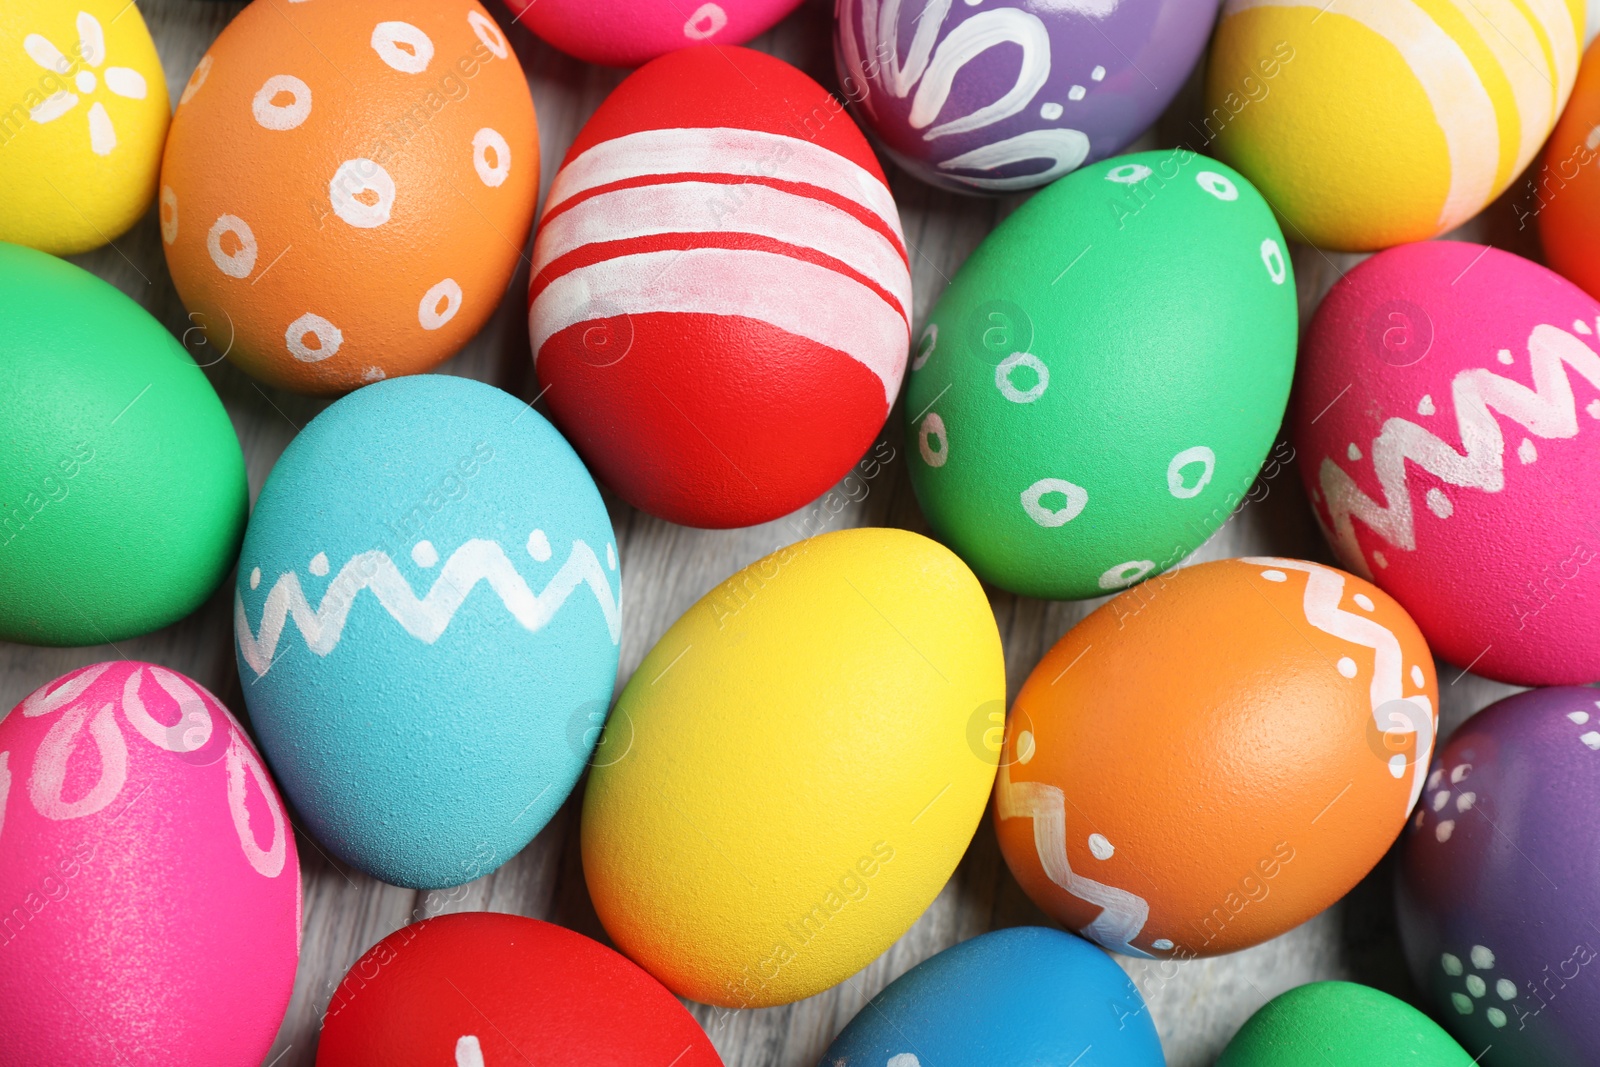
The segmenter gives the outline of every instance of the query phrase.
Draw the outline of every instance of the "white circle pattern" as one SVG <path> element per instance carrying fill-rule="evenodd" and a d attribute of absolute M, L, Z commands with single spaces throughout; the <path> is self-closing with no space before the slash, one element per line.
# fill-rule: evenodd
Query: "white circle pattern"
<path fill-rule="evenodd" d="M 237 279 L 248 277 L 253 270 L 258 254 L 257 242 L 248 224 L 236 215 L 224 214 L 213 225 L 207 235 L 207 248 L 213 262 L 224 274 Z M 241 243 L 239 249 L 229 254 L 223 247 L 221 238 L 230 233 Z"/>
<path fill-rule="evenodd" d="M 310 115 L 312 106 L 312 96 L 310 88 L 303 80 L 291 75 L 280 74 L 268 78 L 252 100 L 252 112 L 258 124 L 268 130 L 282 131 L 293 129 L 303 124 Z M 289 104 L 279 105 L 274 103 L 275 98 L 286 91 L 293 98 Z"/>

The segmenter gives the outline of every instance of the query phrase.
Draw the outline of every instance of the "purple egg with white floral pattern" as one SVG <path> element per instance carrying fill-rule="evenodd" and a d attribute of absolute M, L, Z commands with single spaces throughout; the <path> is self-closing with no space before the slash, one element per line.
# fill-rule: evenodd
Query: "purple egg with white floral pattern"
<path fill-rule="evenodd" d="M 926 182 L 958 191 L 999 194 L 1040 187 L 1081 166 L 1120 152 L 1152 123 L 1172 100 L 1201 56 L 1214 22 L 1220 0 L 836 0 L 835 53 L 843 89 L 857 116 L 898 164 Z"/>
<path fill-rule="evenodd" d="M 1483 1067 L 1600 1067 L 1600 762 L 1600 689 L 1568 687 L 1533 690 L 1501 700 L 1464 723 L 1436 757 L 1416 814 L 1402 844 L 1398 899 L 1401 936 L 1411 970 L 1440 1020 Z"/>

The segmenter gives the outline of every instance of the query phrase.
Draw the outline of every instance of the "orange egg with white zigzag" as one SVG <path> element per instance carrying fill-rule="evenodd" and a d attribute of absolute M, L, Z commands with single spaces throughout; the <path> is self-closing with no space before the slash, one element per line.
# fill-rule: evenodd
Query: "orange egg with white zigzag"
<path fill-rule="evenodd" d="M 183 90 L 167 142 L 159 192 L 161 231 L 169 267 L 191 319 L 215 349 L 264 382 L 306 393 L 337 394 L 385 377 L 425 372 L 459 351 L 496 309 L 522 255 L 538 189 L 537 120 L 523 72 L 503 30 L 476 0 L 363 0 L 291 4 L 257 0 L 234 19 L 201 60 Z"/>
<path fill-rule="evenodd" d="M 1396 839 L 1420 793 L 1433 749 L 1438 691 L 1430 649 L 1403 607 L 1368 582 L 1330 567 L 1293 559 L 1253 558 L 1198 564 L 1152 580 L 1118 596 L 1070 630 L 1034 669 L 1012 708 L 995 796 L 995 827 L 1007 864 L 1031 899 L 1054 919 L 1109 949 L 1136 957 L 1185 959 L 1236 951 L 1277 936 L 1328 908 L 1367 874 Z"/>

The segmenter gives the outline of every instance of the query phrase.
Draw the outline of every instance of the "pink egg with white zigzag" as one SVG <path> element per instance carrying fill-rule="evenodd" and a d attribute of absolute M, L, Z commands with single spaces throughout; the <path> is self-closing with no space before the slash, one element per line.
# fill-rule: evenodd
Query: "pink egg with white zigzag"
<path fill-rule="evenodd" d="M 1303 477 L 1319 522 L 1343 565 L 1371 579 L 1405 606 L 1440 657 L 1480 675 L 1521 685 L 1583 684 L 1600 680 L 1600 339 L 1600 303 L 1559 275 L 1508 252 L 1467 243 L 1431 242 L 1396 247 L 1366 260 L 1332 288 L 1312 322 L 1303 351 L 1292 415 Z"/>
<path fill-rule="evenodd" d="M 292 828 L 260 757 L 228 710 L 203 688 L 178 673 L 146 663 L 119 661 L 86 666 L 40 688 L 0 720 L 0 994 L 0 1065 L 161 1063 L 181 1067 L 242 1067 L 261 1063 L 280 1026 L 289 999 L 299 953 L 300 880 Z"/>

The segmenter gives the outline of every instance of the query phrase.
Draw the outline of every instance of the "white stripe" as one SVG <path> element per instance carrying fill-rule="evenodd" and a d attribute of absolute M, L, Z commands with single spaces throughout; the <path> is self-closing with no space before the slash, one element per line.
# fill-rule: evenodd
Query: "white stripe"
<path fill-rule="evenodd" d="M 1332 0 L 1325 11 L 1356 20 L 1397 47 L 1431 104 L 1438 125 L 1445 138 L 1451 167 L 1450 186 L 1437 224 L 1441 231 L 1451 229 L 1478 213 L 1492 197 L 1499 158 L 1498 120 L 1491 100 L 1464 50 L 1442 29 L 1410 0 Z M 1256 7 L 1317 8 L 1305 0 L 1229 0 L 1228 16 Z"/>
<path fill-rule="evenodd" d="M 1472 0 L 1457 6 L 1494 56 L 1511 85 L 1519 120 L 1519 146 L 1517 156 L 1507 180 L 1513 179 L 1526 168 L 1540 148 L 1554 123 L 1557 96 L 1555 77 L 1549 66 L 1537 31 L 1512 0 Z"/>
<path fill-rule="evenodd" d="M 879 284 L 896 298 L 908 322 L 911 316 L 911 281 L 905 261 L 885 236 L 846 211 L 822 201 L 762 185 L 730 186 L 698 181 L 620 189 L 586 199 L 542 226 L 535 243 L 533 270 L 535 276 L 560 256 L 595 242 L 625 240 L 670 233 L 720 233 L 756 235 L 801 246 L 834 257 Z"/>
<path fill-rule="evenodd" d="M 872 290 L 831 269 L 783 255 L 749 250 L 698 249 L 661 251 L 624 256 L 574 270 L 544 288 L 530 309 L 530 333 L 536 364 L 541 347 L 553 335 L 569 326 L 603 317 L 663 312 L 748 317 L 847 354 L 880 377 L 889 404 L 899 390 L 909 349 L 909 333 L 905 321 Z"/>
<path fill-rule="evenodd" d="M 545 208 L 546 215 L 566 200 L 589 189 L 633 177 L 693 172 L 800 182 L 818 186 L 868 207 L 903 241 L 898 213 L 888 188 L 868 171 L 841 155 L 808 141 L 790 136 L 736 128 L 679 128 L 642 131 L 596 144 L 563 167 L 555 178 Z"/>
<path fill-rule="evenodd" d="M 1528 0 L 1528 5 L 1534 12 L 1550 39 L 1556 67 L 1556 113 L 1563 108 L 1573 88 L 1581 58 L 1583 26 L 1574 23 L 1566 0 Z"/>

